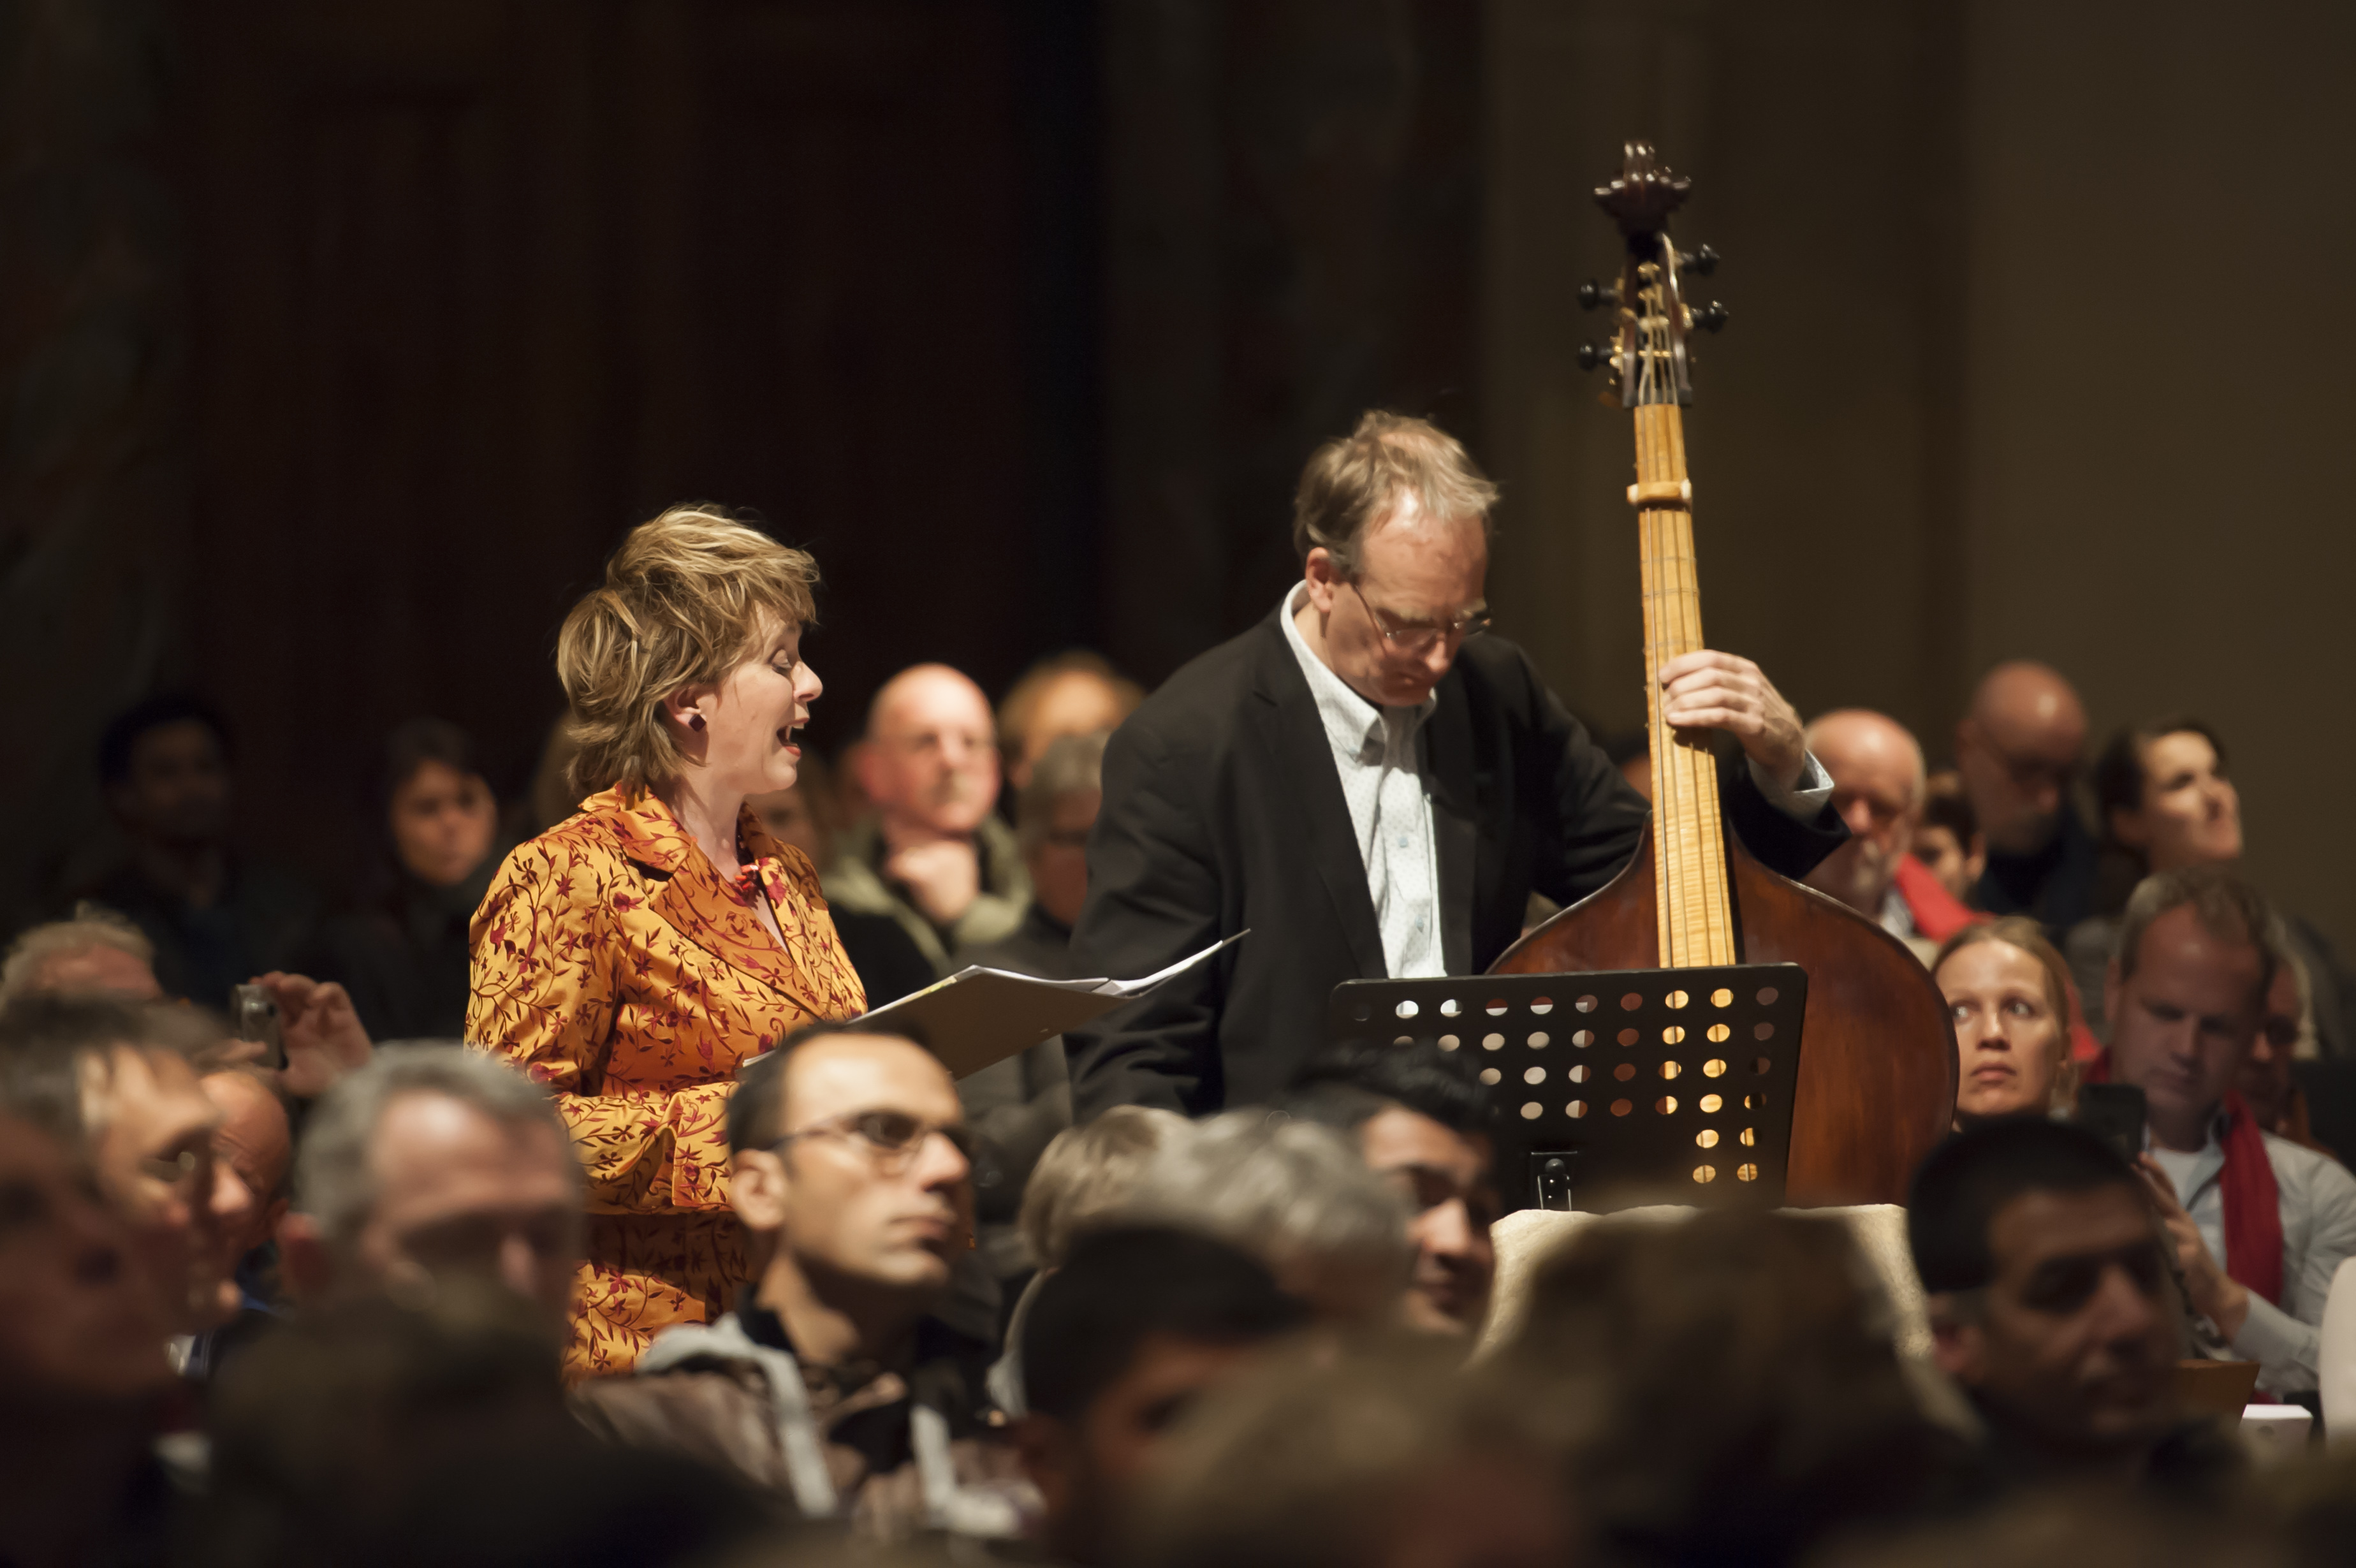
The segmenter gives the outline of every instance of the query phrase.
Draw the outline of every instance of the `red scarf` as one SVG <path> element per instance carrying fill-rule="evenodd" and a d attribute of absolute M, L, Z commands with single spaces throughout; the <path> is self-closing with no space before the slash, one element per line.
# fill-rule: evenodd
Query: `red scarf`
<path fill-rule="evenodd" d="M 2257 1121 L 2237 1091 L 2228 1090 L 2222 1106 L 2227 1122 L 2221 1141 L 2224 1162 L 2219 1179 L 2226 1250 L 2225 1271 L 2229 1276 L 2276 1306 L 2282 1305 L 2284 1240 L 2277 1184 Z M 2110 1082 L 2110 1059 L 2106 1051 L 2088 1065 L 2085 1082 Z"/>

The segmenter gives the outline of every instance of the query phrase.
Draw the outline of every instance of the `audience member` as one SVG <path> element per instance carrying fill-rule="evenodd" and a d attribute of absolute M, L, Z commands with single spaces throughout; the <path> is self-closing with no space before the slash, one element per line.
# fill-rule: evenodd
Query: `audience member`
<path fill-rule="evenodd" d="M 1524 1326 L 1490 1370 L 1511 1398 L 1558 1421 L 1606 1562 L 1671 1563 L 1789 1563 L 1841 1531 L 1911 1516 L 1935 1499 L 1953 1458 L 1953 1442 L 1926 1421 L 1891 1344 L 1891 1308 L 1844 1227 L 1833 1220 L 1737 1209 L 1704 1212 L 1678 1224 L 1594 1224 L 1538 1266 Z"/>
<path fill-rule="evenodd" d="M 1956 733 L 1955 765 L 1987 848 L 1987 861 L 1972 902 L 1990 914 L 2025 914 L 2040 921 L 2055 940 L 2092 912 L 2098 849 L 2071 800 L 2088 730 L 2084 708 L 2074 688 L 2056 670 L 2033 660 L 2013 660 L 1997 665 L 1980 682 Z"/>
<path fill-rule="evenodd" d="M 2313 1133 L 2306 1095 L 2292 1075 L 2293 1061 L 2312 1054 L 2312 1019 L 2308 983 L 2302 964 L 2293 953 L 2283 954 L 2268 990 L 2261 1026 L 2235 1079 L 2235 1088 L 2263 1130 L 2337 1159 L 2337 1152 L 2319 1142 Z"/>
<path fill-rule="evenodd" d="M 2203 1428 L 2189 1423 L 2176 1399 L 2173 1368 L 2184 1350 L 2161 1238 L 2136 1171 L 2094 1133 L 2036 1117 L 1988 1121 L 1936 1148 L 1914 1177 L 1907 1208 L 1911 1252 L 1929 1302 L 1937 1361 L 1965 1391 L 1982 1424 L 1976 1489 L 1986 1492 L 2081 1481 L 2169 1490 L 2211 1479 L 2221 1456 Z"/>
<path fill-rule="evenodd" d="M 288 1206 L 288 1177 L 293 1154 L 292 1128 L 284 1103 L 263 1073 L 241 1066 L 206 1073 L 200 1088 L 221 1115 L 213 1137 L 215 1159 L 241 1181 L 252 1199 L 241 1223 L 228 1227 L 224 1240 L 232 1262 L 231 1279 L 239 1296 L 237 1311 L 230 1320 L 202 1336 L 189 1355 L 190 1375 L 209 1379 L 224 1359 L 277 1316 L 274 1236 Z"/>
<path fill-rule="evenodd" d="M 2124 905 L 2136 883 L 2148 875 L 2191 866 L 2232 866 L 2244 848 L 2238 790 L 2231 780 L 2224 744 L 2213 729 L 2198 719 L 2171 715 L 2120 731 L 2106 746 L 2094 770 L 2104 834 L 2104 875 L 2091 916 L 2069 933 L 2067 951 L 2083 993 L 2097 1000 Z M 2338 1058 L 2356 1050 L 2356 976 L 2312 924 L 2277 910 L 2286 948 L 2304 963 L 2310 983 L 2313 1053 Z"/>
<path fill-rule="evenodd" d="M 535 1307 L 551 1339 L 562 1337 L 582 1251 L 584 1173 L 568 1131 L 541 1088 L 496 1059 L 454 1046 L 418 1045 L 390 1049 L 331 1090 L 311 1112 L 296 1162 L 294 1202 L 280 1229 L 282 1264 L 288 1291 L 305 1309 L 371 1294 L 418 1304 L 452 1278 L 489 1279 Z"/>
<path fill-rule="evenodd" d="M 490 1282 L 449 1277 L 413 1301 L 363 1295 L 311 1311 L 256 1345 L 227 1370 L 211 1403 L 215 1437 L 199 1568 L 573 1568 L 585 1564 L 713 1564 L 758 1537 L 768 1519 L 736 1488 L 701 1466 L 601 1444 L 572 1419 L 562 1398 L 558 1349 L 541 1309 Z"/>
<path fill-rule="evenodd" d="M 1912 853 L 1954 899 L 1967 903 L 1985 872 L 1987 854 L 1986 838 L 1978 827 L 1970 799 L 1957 772 L 1951 768 L 1933 772 L 1926 781 L 1922 810 L 1915 832 Z"/>
<path fill-rule="evenodd" d="M 18 998 L 0 1011 L 0 1056 L 17 1088 L 10 1093 L 17 1113 L 80 1144 L 100 1195 L 118 1218 L 184 1360 L 195 1337 L 229 1320 L 239 1305 L 231 1239 L 246 1230 L 254 1198 L 233 1170 L 216 1161 L 214 1137 L 223 1117 L 203 1090 L 192 1056 L 211 1043 L 198 1018 L 105 995 L 34 995 Z"/>
<path fill-rule="evenodd" d="M 121 1222 L 94 1199 L 67 1143 L 0 1105 L 0 1430 L 8 1434 L 6 1464 L 0 1466 L 0 1562 L 15 1564 L 141 1563 L 165 1561 L 172 1499 L 168 1484 L 151 1454 L 161 1402 L 175 1386 L 165 1351 L 169 1326 L 130 1256 Z"/>
<path fill-rule="evenodd" d="M 1029 1308 L 1044 1279 L 1061 1265 L 1080 1236 L 1119 1219 L 1147 1165 L 1163 1147 L 1190 1136 L 1194 1126 L 1173 1112 L 1148 1107 L 1122 1106 L 1109 1109 L 1087 1123 L 1064 1130 L 1046 1145 L 1027 1184 L 1016 1227 L 1025 1264 L 1034 1272 L 1009 1311 L 1002 1354 L 989 1372 L 988 1386 L 992 1402 L 1008 1415 L 1019 1417 L 1027 1411 L 1022 1352 Z"/>
<path fill-rule="evenodd" d="M 1387 1182 L 1409 1208 L 1408 1233 L 1418 1251 L 1415 1273 L 1406 1297 L 1407 1321 L 1419 1330 L 1476 1335 L 1485 1320 L 1496 1263 L 1489 1230 L 1500 1209 L 1494 1172 L 1494 1110 L 1471 1062 L 1434 1046 L 1387 1047 L 1341 1047 L 1312 1059 L 1275 1105 L 1299 1119 L 1331 1126 L 1353 1138 L 1368 1168 Z"/>
<path fill-rule="evenodd" d="M 1053 979 L 1073 978 L 1069 938 L 1087 892 L 1087 841 L 1099 805 L 1105 734 L 1064 736 L 1044 750 L 1019 797 L 1017 832 L 1033 893 L 1015 932 L 996 943 L 958 955 L 960 961 Z M 1001 1278 L 1015 1277 L 1028 1266 L 1014 1225 L 1027 1180 L 1046 1144 L 1072 1123 L 1072 1097 L 1063 1040 L 1057 1036 L 967 1077 L 958 1085 L 975 1139 L 989 1155 L 977 1194 L 983 1251 Z"/>
<path fill-rule="evenodd" d="M 1164 1145 L 1148 1161 L 1121 1215 L 1125 1222 L 1189 1228 L 1242 1249 L 1261 1260 L 1288 1293 L 1306 1304 L 1321 1321 L 1340 1326 L 1372 1326 L 1402 1310 L 1402 1296 L 1415 1272 L 1416 1250 L 1408 1236 L 1408 1209 L 1387 1183 L 1369 1171 L 1342 1133 L 1257 1107 L 1220 1114 L 1198 1123 L 1188 1136 Z"/>
<path fill-rule="evenodd" d="M 1806 883 L 1879 923 L 1924 959 L 1974 917 L 1911 852 L 1927 784 L 1922 751 L 1911 732 L 1885 715 L 1862 709 L 1845 709 L 1822 714 L 1805 727 L 1805 744 L 1833 779 L 1832 804 L 1849 830 L 1849 838 L 1807 875 Z"/>
<path fill-rule="evenodd" d="M 35 926 L 21 933 L 0 961 L 0 1003 L 33 993 L 109 993 L 138 1001 L 156 1000 L 161 994 L 153 969 L 155 948 L 145 933 L 123 918 L 97 906 L 86 904 L 76 909 L 73 918 Z"/>
<path fill-rule="evenodd" d="M 844 950 L 860 977 L 870 1011 L 930 985 L 937 977 L 932 962 L 892 916 L 834 906 L 829 910 Z M 829 770 L 816 753 L 804 752 L 794 786 L 749 798 L 746 803 L 778 843 L 803 851 L 822 877 L 833 869 L 840 834 Z"/>
<path fill-rule="evenodd" d="M 594 1380 L 575 1396 L 591 1428 L 621 1441 L 679 1452 L 721 1466 L 812 1519 L 846 1518 L 864 1535 L 891 1540 L 927 1528 L 998 1537 L 1016 1531 L 1013 1455 L 982 1418 L 989 1348 L 930 1316 L 949 1290 L 953 1258 L 973 1241 L 969 1141 L 954 1084 L 937 1058 L 911 1039 L 815 1025 L 743 1069 L 728 1110 L 733 1205 L 766 1263 L 735 1309 L 713 1324 L 679 1326 L 659 1336 L 628 1377 Z"/>
<path fill-rule="evenodd" d="M 1464 1379 L 1452 1348 L 1419 1337 L 1350 1355 L 1301 1354 L 1211 1393 L 1155 1455 L 1155 1474 L 1125 1530 L 1125 1560 L 1143 1568 L 1548 1568 L 1588 1560 L 1584 1485 L 1570 1487 L 1557 1448 L 1533 1429 L 1554 1412 L 1534 1409 L 1523 1391 Z"/>
<path fill-rule="evenodd" d="M 1100 654 L 1076 649 L 1039 661 L 1023 673 L 1008 692 L 997 711 L 997 727 L 1006 780 L 1018 792 L 1027 787 L 1033 771 L 1050 746 L 1062 738 L 1111 731 L 1140 705 L 1145 695 L 1142 686 L 1119 674 Z"/>
<path fill-rule="evenodd" d="M 375 1039 L 455 1039 L 463 1034 L 469 975 L 468 922 L 485 897 L 502 854 L 497 801 L 475 758 L 473 744 L 462 730 L 443 721 L 421 718 L 396 728 L 388 739 L 381 789 L 388 851 L 356 905 L 324 925 L 307 972 L 344 986 L 363 1026 Z"/>
<path fill-rule="evenodd" d="M 129 845 L 125 860 L 80 894 L 134 921 L 154 945 L 154 972 L 165 993 L 219 1008 L 226 1005 L 232 987 L 262 972 L 290 968 L 309 936 L 317 911 L 310 890 L 288 873 L 236 852 L 230 847 L 231 744 L 227 724 L 210 705 L 183 694 L 145 700 L 115 718 L 102 735 L 98 765 L 107 802 Z"/>
<path fill-rule="evenodd" d="M 2207 866 L 2159 873 L 2137 886 L 2124 913 L 2105 996 L 2111 1030 L 2106 1072 L 2146 1091 L 2150 1140 L 2145 1178 L 2173 1243 L 2191 1305 L 2236 1356 L 2262 1363 L 2261 1387 L 2285 1396 L 2316 1389 L 2319 1325 L 2333 1272 L 2356 1250 L 2356 1178 L 2333 1160 L 2265 1132 L 2233 1089 L 2257 1036 L 2278 955 L 2273 918 L 2261 894 L 2231 875 Z"/>
<path fill-rule="evenodd" d="M 1000 782 L 1000 763 L 988 700 L 971 680 L 945 665 L 925 663 L 902 671 L 881 688 L 872 704 L 858 771 L 874 814 L 846 835 L 824 890 L 835 907 L 893 916 L 942 975 L 949 972 L 953 951 L 999 940 L 1015 930 L 1032 892 L 1012 832 L 993 813 Z"/>
<path fill-rule="evenodd" d="M 1137 1229 L 1097 1232 L 1079 1240 L 1066 1264 L 1042 1283 L 1027 1317 L 1024 1362 L 1039 1369 L 1027 1391 L 1030 1410 L 1013 1430 L 1023 1469 L 1043 1499 L 1042 1541 L 1058 1561 L 1095 1568 L 1113 1563 L 1116 1526 L 1131 1512 L 1173 1426 L 1206 1391 L 1233 1380 L 1258 1348 L 1305 1323 L 1306 1315 L 1256 1260 L 1226 1245 L 1183 1230 Z"/>
<path fill-rule="evenodd" d="M 2044 1114 L 2064 1108 L 2075 1086 L 2070 1067 L 2070 992 L 2066 967 L 2035 920 L 2010 915 L 1991 922 L 1966 926 L 1946 940 L 1932 963 L 1933 975 L 1949 1004 L 1959 1056 L 1956 1120 L 1959 1125 L 2015 1114 Z"/>

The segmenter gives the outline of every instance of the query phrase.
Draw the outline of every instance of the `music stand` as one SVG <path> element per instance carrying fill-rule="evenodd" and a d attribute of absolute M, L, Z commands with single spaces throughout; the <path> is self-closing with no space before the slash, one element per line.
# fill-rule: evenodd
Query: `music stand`
<path fill-rule="evenodd" d="M 1783 1204 L 1807 981 L 1797 964 L 1771 964 L 1582 973 L 1350 981 L 1336 986 L 1329 997 L 1328 1036 L 1337 1044 L 1430 1043 L 1476 1058 L 1497 1112 L 1499 1187 L 1506 1208 L 1624 1207 L 1627 1201 Z"/>

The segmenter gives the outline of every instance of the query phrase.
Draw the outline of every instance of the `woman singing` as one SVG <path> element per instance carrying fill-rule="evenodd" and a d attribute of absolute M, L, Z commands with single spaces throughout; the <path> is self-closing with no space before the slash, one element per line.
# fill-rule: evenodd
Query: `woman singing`
<path fill-rule="evenodd" d="M 588 1172 L 589 1228 L 565 1368 L 571 1379 L 626 1370 L 662 1327 L 716 1320 L 749 1272 L 730 1206 L 724 1112 L 735 1067 L 802 1024 L 863 1012 L 862 983 L 841 950 L 809 858 L 770 838 L 744 800 L 794 784 L 799 750 L 792 739 L 822 684 L 799 656 L 800 633 L 811 622 L 815 562 L 708 507 L 676 507 L 634 530 L 607 566 L 605 584 L 573 608 L 560 632 L 556 665 L 573 713 L 575 789 L 594 790 L 573 816 L 513 852 L 474 919 L 466 1038 L 526 1070 L 554 1094 Z"/>

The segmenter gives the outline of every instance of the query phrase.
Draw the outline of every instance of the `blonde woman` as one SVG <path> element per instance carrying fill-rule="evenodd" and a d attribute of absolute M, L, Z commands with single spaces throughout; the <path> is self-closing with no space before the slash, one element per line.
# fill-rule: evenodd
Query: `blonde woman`
<path fill-rule="evenodd" d="M 2075 1093 L 2075 1070 L 2071 1065 L 2071 1010 L 2067 965 L 2035 921 L 2017 915 L 1965 927 L 1944 942 L 1933 961 L 1933 975 L 1949 1004 L 1960 1054 L 1956 1111 L 1958 1122 L 2014 1114 L 2046 1114 Z"/>
<path fill-rule="evenodd" d="M 862 1013 L 862 983 L 841 950 L 808 856 L 772 839 L 745 800 L 795 784 L 800 753 L 794 737 L 823 686 L 799 652 L 813 613 L 814 561 L 707 506 L 673 508 L 633 531 L 608 564 L 604 585 L 575 606 L 560 632 L 556 665 L 572 706 L 579 811 L 509 855 L 474 920 L 466 1038 L 527 1071 L 553 1093 L 588 1172 L 588 1230 L 565 1366 L 572 1379 L 626 1370 L 663 1327 L 717 1320 L 750 1275 L 740 1230 L 730 1209 L 724 1110 L 737 1064 L 769 1049 L 798 1025 Z"/>

